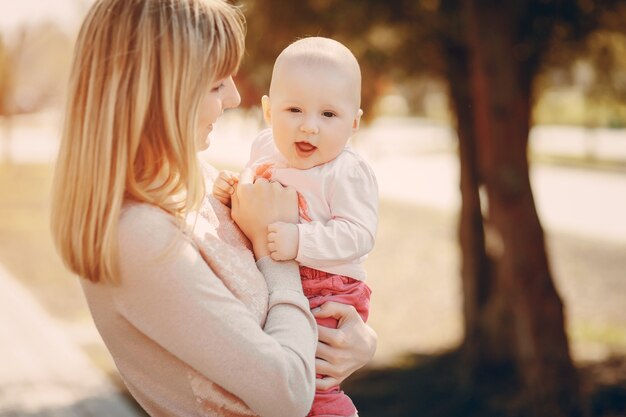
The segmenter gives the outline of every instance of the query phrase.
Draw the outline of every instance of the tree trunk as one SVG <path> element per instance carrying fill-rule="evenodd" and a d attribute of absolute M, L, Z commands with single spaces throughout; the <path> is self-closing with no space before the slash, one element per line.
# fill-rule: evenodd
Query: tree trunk
<path fill-rule="evenodd" d="M 505 374 L 510 370 L 514 349 L 513 338 L 506 334 L 511 330 L 507 316 L 511 313 L 502 303 L 492 303 L 495 294 L 493 271 L 493 263 L 487 253 L 484 221 L 479 190 L 482 184 L 477 159 L 475 122 L 472 114 L 473 100 L 468 77 L 469 71 L 469 63 L 468 50 L 463 45 L 448 43 L 443 48 L 448 65 L 447 72 L 453 109 L 457 117 L 457 130 L 459 138 L 460 176 L 460 188 L 462 199 L 459 226 L 459 239 L 461 248 L 464 327 L 465 336 L 462 349 L 464 358 L 464 380 L 470 383 L 482 378 L 492 378 L 494 374 Z"/>
<path fill-rule="evenodd" d="M 551 417 L 580 416 L 581 412 L 577 375 L 570 358 L 565 330 L 562 304 L 553 283 L 545 250 L 543 232 L 536 212 L 529 179 L 527 151 L 531 104 L 530 91 L 533 68 L 531 64 L 515 58 L 515 7 L 509 2 L 466 0 L 461 7 L 467 35 L 467 49 L 447 50 L 451 93 L 456 108 L 460 145 L 462 206 L 460 228 L 460 237 L 463 254 L 463 278 L 465 325 L 465 349 L 472 364 L 473 378 L 504 378 L 513 382 L 512 389 L 519 389 L 519 398 L 531 415 Z M 484 187 L 486 218 L 481 215 L 479 187 Z"/>

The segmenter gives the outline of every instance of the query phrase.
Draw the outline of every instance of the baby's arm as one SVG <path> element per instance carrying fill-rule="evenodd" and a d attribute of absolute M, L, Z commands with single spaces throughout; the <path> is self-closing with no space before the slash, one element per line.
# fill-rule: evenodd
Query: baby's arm
<path fill-rule="evenodd" d="M 268 250 L 269 248 L 271 258 L 277 261 L 291 260 L 296 258 L 298 251 L 298 241 L 299 233 L 297 224 L 278 222 L 268 225 Z"/>
<path fill-rule="evenodd" d="M 230 171 L 222 170 L 224 171 L 220 171 L 218 176 L 214 182 L 213 187 L 213 195 L 221 202 L 226 205 L 230 207 L 231 201 L 231 196 L 234 191 L 234 187 L 237 183 L 239 179 L 238 174 Z"/>
<path fill-rule="evenodd" d="M 356 160 L 341 167 L 334 177 L 327 180 L 331 184 L 327 197 L 331 213 L 331 219 L 324 223 L 319 221 L 305 222 L 298 224 L 298 250 L 296 260 L 312 267 L 326 267 L 352 261 L 365 255 L 373 248 L 378 219 L 378 192 L 376 180 L 373 172 L 370 167 L 361 160 Z"/>

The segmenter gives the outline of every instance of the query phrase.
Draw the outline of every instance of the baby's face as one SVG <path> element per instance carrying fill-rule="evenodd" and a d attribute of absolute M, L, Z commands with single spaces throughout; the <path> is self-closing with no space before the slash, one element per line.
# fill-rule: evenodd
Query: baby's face
<path fill-rule="evenodd" d="M 299 169 L 308 169 L 328 162 L 336 158 L 341 152 L 354 132 L 358 129 L 361 113 L 359 106 L 360 85 L 345 72 L 327 65 L 307 65 L 296 62 L 285 63 L 273 80 L 269 104 L 265 106 L 266 118 L 272 127 L 275 143 L 278 149 L 287 160 L 291 167 Z"/>

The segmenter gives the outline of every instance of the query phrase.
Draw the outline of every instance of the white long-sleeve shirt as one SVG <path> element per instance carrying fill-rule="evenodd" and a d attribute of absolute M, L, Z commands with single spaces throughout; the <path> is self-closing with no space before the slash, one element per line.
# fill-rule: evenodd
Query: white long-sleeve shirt
<path fill-rule="evenodd" d="M 293 186 L 306 201 L 309 217 L 313 220 L 308 222 L 301 218 L 298 225 L 299 233 L 299 244 L 296 260 L 302 265 L 316 269 L 361 280 L 365 280 L 366 274 L 363 264 L 367 254 L 373 249 L 378 221 L 378 186 L 373 170 L 358 154 L 347 146 L 338 157 L 328 163 L 304 170 L 289 167 L 286 160 L 280 153 L 274 144 L 271 129 L 265 129 L 257 136 L 252 145 L 248 167 L 255 168 L 264 164 L 273 164 L 272 179 L 286 186 Z"/>

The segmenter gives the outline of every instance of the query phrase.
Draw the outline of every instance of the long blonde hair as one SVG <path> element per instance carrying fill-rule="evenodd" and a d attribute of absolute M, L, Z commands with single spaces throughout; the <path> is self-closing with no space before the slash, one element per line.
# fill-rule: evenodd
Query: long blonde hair
<path fill-rule="evenodd" d="M 91 8 L 83 23 L 76 42 L 69 86 L 65 120 L 54 180 L 51 223 L 53 238 L 66 266 L 78 275 L 92 281 L 118 282 L 117 229 L 123 200 L 129 199 L 154 205 L 173 215 L 182 223 L 184 215 L 197 207 L 204 194 L 204 184 L 196 156 L 197 115 L 200 101 L 212 83 L 236 72 L 244 51 L 245 22 L 241 11 L 222 0 L 98 0 Z"/>

